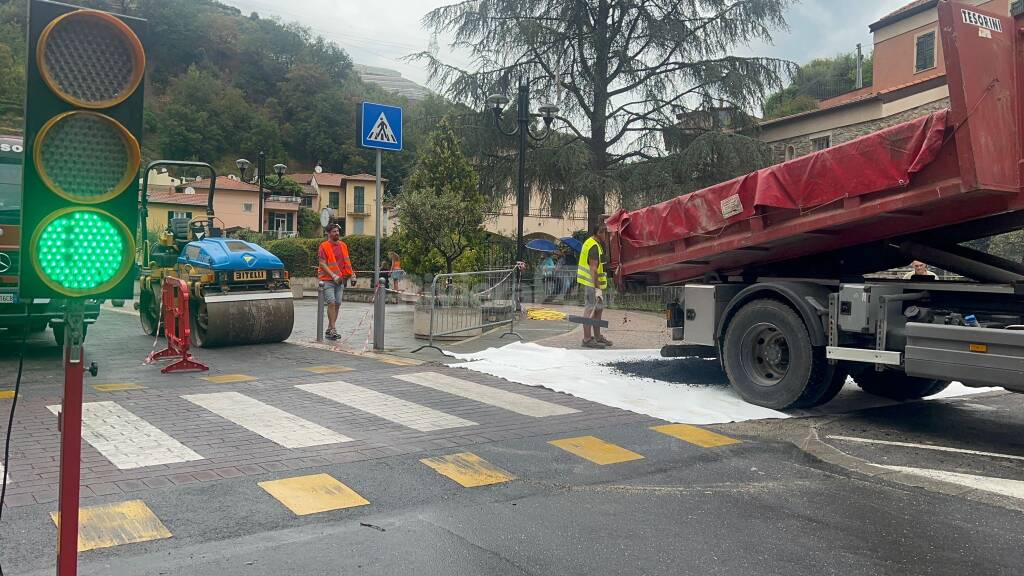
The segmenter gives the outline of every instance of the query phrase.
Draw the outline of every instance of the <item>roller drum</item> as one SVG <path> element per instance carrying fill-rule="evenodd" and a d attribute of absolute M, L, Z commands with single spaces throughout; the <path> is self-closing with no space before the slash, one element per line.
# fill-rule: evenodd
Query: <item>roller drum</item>
<path fill-rule="evenodd" d="M 195 344 L 205 348 L 240 345 L 281 342 L 287 339 L 292 332 L 294 321 L 294 309 L 292 299 L 272 299 L 223 302 L 208 302 L 201 300 L 196 308 L 192 328 L 192 337 Z"/>

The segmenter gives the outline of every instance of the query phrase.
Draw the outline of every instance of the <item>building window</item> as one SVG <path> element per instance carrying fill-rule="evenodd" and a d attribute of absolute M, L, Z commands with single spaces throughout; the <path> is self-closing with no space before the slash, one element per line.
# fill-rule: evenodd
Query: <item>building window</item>
<path fill-rule="evenodd" d="M 191 220 L 192 216 L 192 212 L 178 211 L 168 211 L 167 216 L 168 225 L 170 225 L 172 220 L 178 218 L 187 219 Z"/>
<path fill-rule="evenodd" d="M 312 199 L 313 201 L 313 196 L 303 196 L 301 200 L 301 206 L 304 207 L 308 208 L 312 208 L 313 204 Z"/>
<path fill-rule="evenodd" d="M 934 30 L 917 36 L 915 42 L 916 46 L 915 59 L 915 73 L 919 73 L 936 67 L 936 34 Z"/>
<path fill-rule="evenodd" d="M 356 186 L 354 189 L 354 204 L 353 211 L 356 213 L 365 213 L 365 188 L 362 186 Z"/>
<path fill-rule="evenodd" d="M 822 137 L 811 138 L 810 140 L 812 147 L 813 151 L 818 152 L 830 148 L 832 144 L 831 141 L 831 135 L 820 136 Z"/>
<path fill-rule="evenodd" d="M 796 158 L 796 153 L 795 146 L 791 145 L 787 145 L 785 149 L 785 160 L 788 161 L 792 160 Z"/>
<path fill-rule="evenodd" d="M 252 203 L 243 203 L 242 207 L 242 211 L 245 213 L 252 213 L 254 208 L 254 204 Z"/>
<path fill-rule="evenodd" d="M 355 219 L 353 226 L 353 234 L 360 235 L 364 234 L 364 221 L 361 219 Z"/>
<path fill-rule="evenodd" d="M 332 209 L 339 209 L 340 205 L 340 193 L 336 191 L 331 191 L 333 192 L 329 192 L 329 207 Z"/>

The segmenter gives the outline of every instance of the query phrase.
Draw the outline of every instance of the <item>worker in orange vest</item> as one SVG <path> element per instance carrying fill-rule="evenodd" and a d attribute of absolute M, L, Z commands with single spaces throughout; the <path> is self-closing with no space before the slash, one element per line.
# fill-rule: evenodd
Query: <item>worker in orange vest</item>
<path fill-rule="evenodd" d="M 345 282 L 350 278 L 354 278 L 355 274 L 352 267 L 347 244 L 341 240 L 340 226 L 332 223 L 328 228 L 328 239 L 320 244 L 318 252 L 318 260 L 319 264 L 318 273 L 320 288 L 328 308 L 328 327 L 325 333 L 325 337 L 332 340 L 340 339 L 336 329 L 336 322 L 338 318 L 344 290 Z"/>

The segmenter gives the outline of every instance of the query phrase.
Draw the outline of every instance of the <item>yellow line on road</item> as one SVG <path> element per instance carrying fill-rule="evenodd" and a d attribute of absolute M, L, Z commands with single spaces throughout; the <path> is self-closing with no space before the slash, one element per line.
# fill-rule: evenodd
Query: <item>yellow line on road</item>
<path fill-rule="evenodd" d="M 340 365 L 326 365 L 324 366 L 315 366 L 307 368 L 303 368 L 304 371 L 316 374 L 327 374 L 347 372 L 354 369 Z"/>
<path fill-rule="evenodd" d="M 15 390 L 0 390 L 0 399 L 10 399 L 14 398 L 15 394 Z"/>
<path fill-rule="evenodd" d="M 223 375 L 204 377 L 203 379 L 211 382 L 221 384 L 253 381 L 257 379 L 255 377 L 242 374 L 227 374 Z"/>
<path fill-rule="evenodd" d="M 671 424 L 666 425 L 657 426 L 650 428 L 653 430 L 704 448 L 712 448 L 736 444 L 741 441 L 694 426 L 685 424 Z"/>
<path fill-rule="evenodd" d="M 104 384 L 92 385 L 92 387 L 98 391 L 107 392 L 124 391 L 131 390 L 144 389 L 143 386 L 131 383 L 112 383 L 110 384 Z"/>
<path fill-rule="evenodd" d="M 514 480 L 515 476 L 472 453 L 466 452 L 431 458 L 426 458 L 419 461 L 441 474 L 453 480 L 464 487 L 475 487 L 496 484 Z"/>
<path fill-rule="evenodd" d="M 549 443 L 566 451 L 600 465 L 612 464 L 642 459 L 643 456 L 624 448 L 604 441 L 593 436 L 584 436 L 573 438 L 549 441 Z"/>
<path fill-rule="evenodd" d="M 79 520 L 78 551 L 84 551 L 167 538 L 173 536 L 142 500 L 133 500 L 124 502 L 107 504 L 93 507 L 79 508 Z M 51 519 L 59 526 L 59 512 L 51 512 Z"/>
<path fill-rule="evenodd" d="M 261 482 L 258 485 L 297 515 L 305 515 L 366 505 L 370 502 L 344 484 L 327 474 L 312 475 Z"/>

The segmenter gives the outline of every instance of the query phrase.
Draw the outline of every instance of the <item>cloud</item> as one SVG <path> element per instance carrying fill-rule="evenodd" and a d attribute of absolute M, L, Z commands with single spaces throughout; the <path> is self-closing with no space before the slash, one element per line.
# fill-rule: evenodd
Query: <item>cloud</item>
<path fill-rule="evenodd" d="M 254 11 L 265 17 L 275 16 L 286 22 L 298 22 L 343 47 L 357 63 L 394 69 L 419 84 L 430 85 L 427 72 L 421 64 L 402 60 L 405 55 L 429 49 L 432 35 L 421 27 L 421 19 L 429 10 L 452 3 L 452 0 L 376 0 L 372 2 L 355 2 L 348 0 L 305 0 L 301 2 L 283 2 L 279 0 L 226 0 L 247 14 Z M 803 0 L 796 3 L 787 11 L 789 31 L 778 31 L 772 45 L 756 44 L 738 49 L 739 53 L 765 55 L 803 63 L 815 58 L 853 51 L 858 42 L 864 44 L 866 53 L 870 51 L 872 39 L 867 26 L 884 15 L 906 4 L 908 0 Z M 460 66 L 468 65 L 467 55 L 450 52 L 442 38 L 439 55 L 447 61 Z"/>

